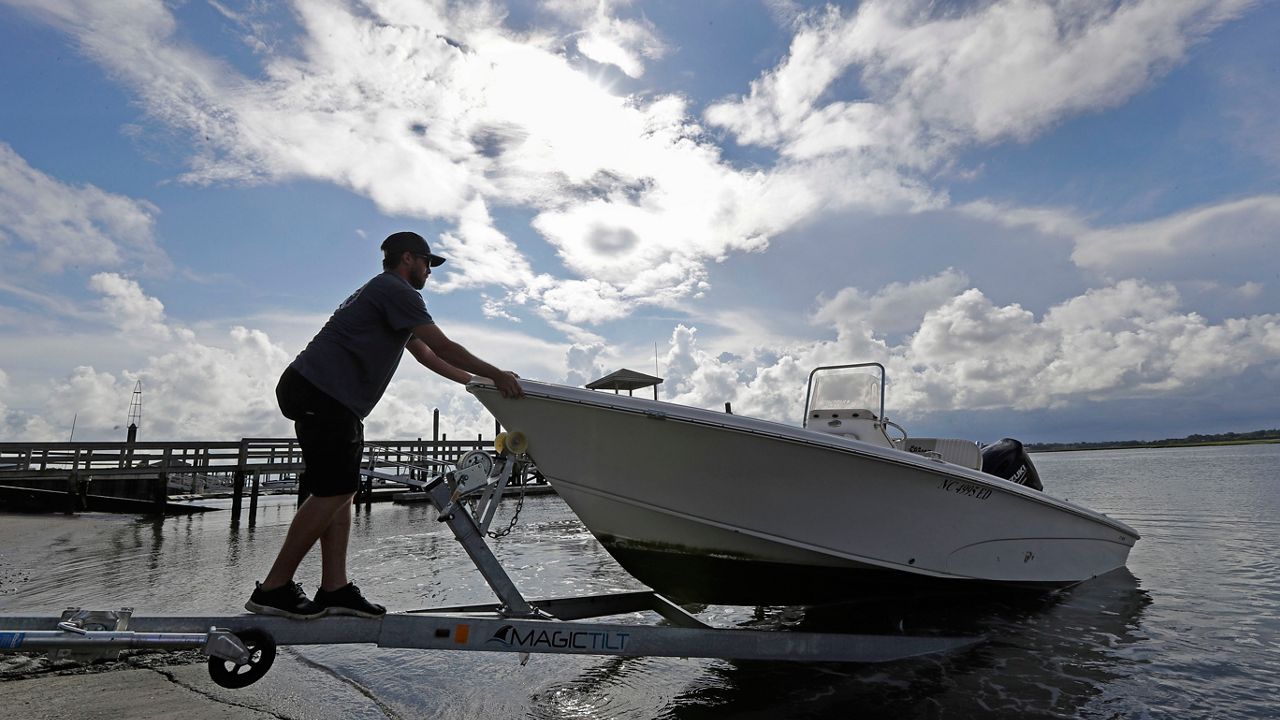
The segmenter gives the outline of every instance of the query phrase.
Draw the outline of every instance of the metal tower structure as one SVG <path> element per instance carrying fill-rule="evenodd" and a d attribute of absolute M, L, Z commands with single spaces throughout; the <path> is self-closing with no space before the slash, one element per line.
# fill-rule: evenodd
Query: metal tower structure
<path fill-rule="evenodd" d="M 133 392 L 128 413 L 128 441 L 132 442 L 136 439 L 137 429 L 141 422 L 142 414 L 142 384 L 140 378 L 136 383 Z"/>

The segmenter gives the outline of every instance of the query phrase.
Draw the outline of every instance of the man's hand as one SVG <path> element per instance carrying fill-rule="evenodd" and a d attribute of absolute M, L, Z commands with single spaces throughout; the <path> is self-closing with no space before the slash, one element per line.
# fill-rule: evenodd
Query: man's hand
<path fill-rule="evenodd" d="M 524 397 L 524 392 L 514 372 L 506 372 L 498 373 L 498 377 L 491 378 L 503 397 L 514 398 Z"/>

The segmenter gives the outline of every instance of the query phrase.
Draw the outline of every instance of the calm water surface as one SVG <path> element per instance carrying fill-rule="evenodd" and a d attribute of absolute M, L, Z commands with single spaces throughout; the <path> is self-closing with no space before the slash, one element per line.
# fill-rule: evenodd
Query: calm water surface
<path fill-rule="evenodd" d="M 1179 717 L 1266 718 L 1280 716 L 1280 567 L 1280 444 L 1252 446 L 1037 454 L 1034 458 L 1048 492 L 1105 512 L 1132 525 L 1144 536 L 1130 556 L 1129 568 L 1048 598 L 1009 600 L 871 598 L 849 607 L 823 609 L 695 607 L 711 623 L 868 632 L 985 633 L 991 641 L 961 655 L 865 666 L 536 655 L 522 668 L 514 655 L 383 650 L 362 645 L 289 649 L 365 688 L 401 718 L 752 718 Z M 129 516 L 0 516 L 0 613 L 53 613 L 69 605 L 106 609 L 133 605 L 141 613 L 235 613 L 272 560 L 293 513 L 292 498 L 266 501 L 252 527 L 229 532 L 226 512 L 156 521 Z M 353 575 L 368 595 L 398 610 L 493 599 L 444 526 L 435 522 L 426 506 L 383 505 L 356 514 L 350 561 Z M 493 546 L 527 597 L 637 589 L 557 497 L 528 498 L 516 532 Z M 318 564 L 313 557 L 298 576 L 310 590 L 318 581 Z"/>

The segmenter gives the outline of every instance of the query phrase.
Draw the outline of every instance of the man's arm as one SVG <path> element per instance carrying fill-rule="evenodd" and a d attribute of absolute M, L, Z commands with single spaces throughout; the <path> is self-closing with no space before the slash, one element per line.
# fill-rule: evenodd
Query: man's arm
<path fill-rule="evenodd" d="M 422 341 L 438 358 L 454 368 L 473 373 L 491 379 L 504 397 L 522 397 L 524 393 L 514 374 L 502 370 L 478 358 L 461 345 L 447 338 L 437 325 L 433 323 L 415 326 L 412 331 L 414 339 Z"/>
<path fill-rule="evenodd" d="M 461 384 L 465 384 L 471 380 L 474 375 L 446 362 L 437 355 L 421 340 L 416 337 L 412 337 L 406 347 L 408 351 L 420 364 L 438 374 Z"/>

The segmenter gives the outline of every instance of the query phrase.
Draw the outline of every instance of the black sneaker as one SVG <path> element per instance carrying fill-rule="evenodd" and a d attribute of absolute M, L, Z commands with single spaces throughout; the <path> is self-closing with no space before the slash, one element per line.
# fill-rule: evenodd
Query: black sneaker
<path fill-rule="evenodd" d="M 250 598 L 245 604 L 245 608 L 253 613 L 285 617 L 302 620 L 318 618 L 325 614 L 325 608 L 307 598 L 300 584 L 296 582 L 290 582 L 285 585 L 270 591 L 264 591 L 258 582 Z"/>
<path fill-rule="evenodd" d="M 369 602 L 354 583 L 349 584 L 334 591 L 318 589 L 315 598 L 315 604 L 324 608 L 329 615 L 345 615 L 372 618 L 380 617 L 385 614 L 386 610 L 384 606 Z"/>

